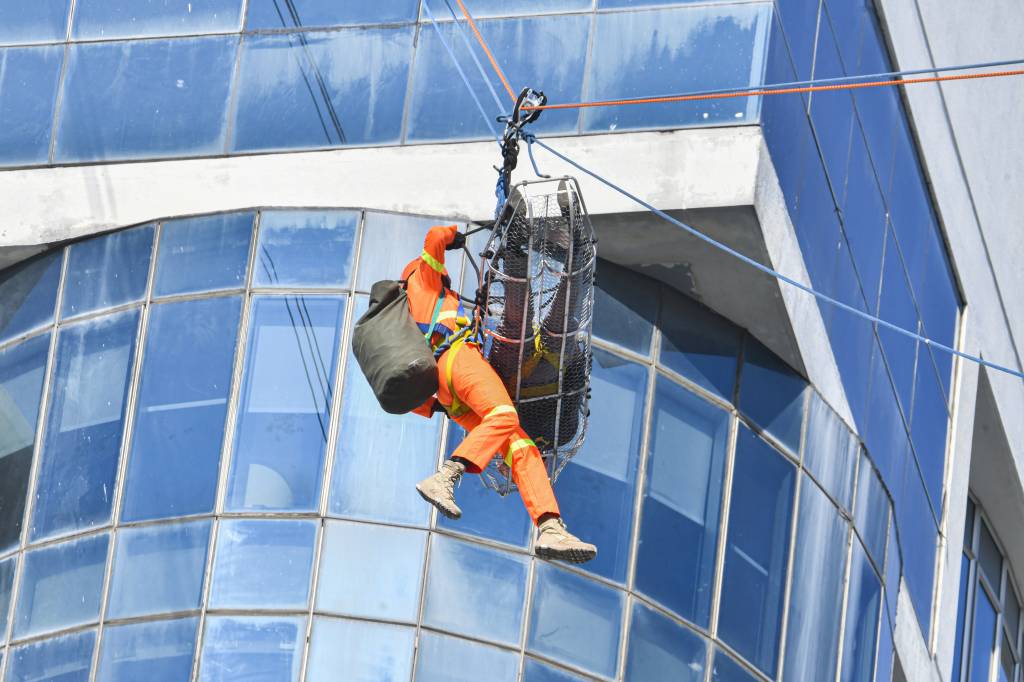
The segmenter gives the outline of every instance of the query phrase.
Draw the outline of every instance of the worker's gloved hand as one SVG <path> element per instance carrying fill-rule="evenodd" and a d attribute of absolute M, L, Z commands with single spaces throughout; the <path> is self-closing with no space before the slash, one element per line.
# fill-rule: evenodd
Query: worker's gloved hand
<path fill-rule="evenodd" d="M 445 250 L 448 251 L 460 249 L 465 245 L 466 239 L 465 234 L 457 231 L 454 235 L 452 242 L 445 247 Z"/>

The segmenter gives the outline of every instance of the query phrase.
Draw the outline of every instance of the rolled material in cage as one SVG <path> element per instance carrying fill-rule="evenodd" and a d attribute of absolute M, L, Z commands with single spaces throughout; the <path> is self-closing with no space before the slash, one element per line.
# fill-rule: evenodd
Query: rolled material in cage
<path fill-rule="evenodd" d="M 508 200 L 486 247 L 483 275 L 487 293 L 481 313 L 487 359 L 504 382 L 517 407 L 521 424 L 542 453 L 552 483 L 583 444 L 586 429 L 591 361 L 591 338 L 596 252 L 594 234 L 576 181 L 571 178 L 517 184 Z M 499 453 L 485 472 L 485 483 L 504 495 L 516 489 L 507 463 Z"/>

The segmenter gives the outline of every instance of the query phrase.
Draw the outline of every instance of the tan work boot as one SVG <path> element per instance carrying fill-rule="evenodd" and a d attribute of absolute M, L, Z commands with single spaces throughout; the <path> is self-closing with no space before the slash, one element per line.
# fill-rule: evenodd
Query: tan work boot
<path fill-rule="evenodd" d="M 460 480 L 465 470 L 465 464 L 450 459 L 445 461 L 439 471 L 423 480 L 416 485 L 416 489 L 425 500 L 436 507 L 445 517 L 452 519 L 458 519 L 463 514 L 454 499 L 454 490 L 456 485 Z"/>
<path fill-rule="evenodd" d="M 541 558 L 567 561 L 573 563 L 584 563 L 596 557 L 597 549 L 594 545 L 582 541 L 568 531 L 565 524 L 559 516 L 547 520 L 540 524 L 539 529 L 540 533 L 535 546 L 535 554 Z"/>

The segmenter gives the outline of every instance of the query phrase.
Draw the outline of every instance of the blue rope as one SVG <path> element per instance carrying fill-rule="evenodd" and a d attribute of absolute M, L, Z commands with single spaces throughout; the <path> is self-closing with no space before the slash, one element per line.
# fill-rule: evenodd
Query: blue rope
<path fill-rule="evenodd" d="M 453 51 L 451 47 L 443 35 L 429 7 L 427 0 L 423 0 L 423 7 L 443 46 L 448 53 L 456 69 L 466 86 L 479 111 L 491 133 L 500 144 L 501 138 L 493 126 L 483 107 Z"/>
<path fill-rule="evenodd" d="M 502 103 L 485 69 L 479 59 L 464 25 L 460 23 L 455 11 L 451 4 L 450 0 L 444 0 L 460 33 L 470 55 L 474 62 L 481 77 L 489 90 L 496 105 L 497 111 L 500 114 L 505 111 Z"/>
<path fill-rule="evenodd" d="M 910 331 L 834 299 L 772 269 L 674 218 L 670 215 L 594 172 L 588 169 L 539 140 L 532 133 L 524 136 L 529 145 L 537 144 L 555 156 L 610 188 L 623 195 L 665 220 L 675 225 L 708 244 L 727 253 L 762 272 L 805 292 L 822 301 L 904 336 L 921 342 L 928 346 L 1019 378 L 1024 379 L 1024 373 L 960 351 Z"/>

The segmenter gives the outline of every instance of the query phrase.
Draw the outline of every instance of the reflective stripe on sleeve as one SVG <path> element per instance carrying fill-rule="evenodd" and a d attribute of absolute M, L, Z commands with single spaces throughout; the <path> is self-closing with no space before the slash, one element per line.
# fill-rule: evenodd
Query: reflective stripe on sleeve
<path fill-rule="evenodd" d="M 499 414 L 503 414 L 510 413 L 515 414 L 516 410 L 514 406 L 510 405 L 499 405 L 491 410 L 485 415 L 484 419 L 486 419 Z"/>
<path fill-rule="evenodd" d="M 443 274 L 445 270 L 444 264 L 435 258 L 425 250 L 421 253 L 421 259 L 437 272 Z"/>

